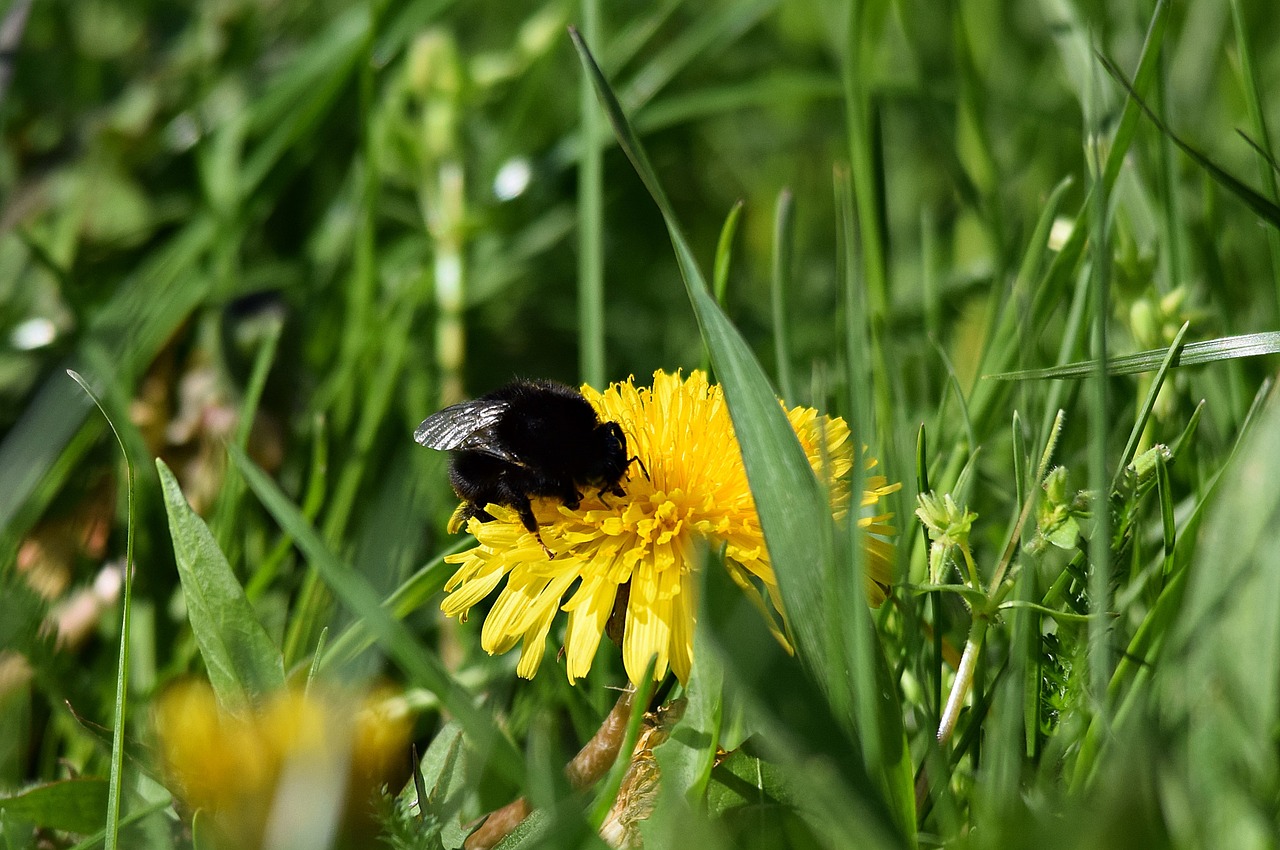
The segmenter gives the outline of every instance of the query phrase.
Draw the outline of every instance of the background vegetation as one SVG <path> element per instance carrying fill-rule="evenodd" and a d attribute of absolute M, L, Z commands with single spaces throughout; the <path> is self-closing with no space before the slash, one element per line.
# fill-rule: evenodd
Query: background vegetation
<path fill-rule="evenodd" d="M 832 641 L 789 658 L 730 613 L 735 597 L 707 579 L 703 658 L 646 832 L 651 846 L 1109 846 L 1276 847 L 1280 768 L 1280 578 L 1273 544 L 1280 513 L 1280 411 L 1264 401 L 1275 362 L 1220 345 L 1201 366 L 1102 378 L 1106 358 L 1188 342 L 1276 330 L 1280 240 L 1272 127 L 1280 120 L 1280 20 L 1267 0 L 1107 3 L 1086 0 L 619 3 L 385 2 L 8 2 L 0 88 L 0 847 L 66 846 L 103 831 L 117 790 L 130 826 L 105 830 L 125 846 L 185 846 L 149 749 L 151 700 L 177 678 L 212 667 L 206 637 L 258 622 L 271 640 L 230 665 L 236 686 L 272 681 L 264 656 L 279 650 L 287 676 L 391 681 L 414 712 L 431 804 L 418 820 L 413 784 L 381 817 L 399 846 L 457 846 L 458 825 L 526 793 L 540 813 L 511 846 L 587 846 L 612 799 L 609 783 L 584 798 L 563 785 L 557 768 L 596 730 L 625 678 L 617 655 L 603 649 L 590 679 L 571 688 L 550 664 L 534 682 L 516 681 L 513 656 L 487 657 L 478 646 L 479 622 L 446 624 L 437 613 L 452 498 L 442 457 L 412 444 L 412 429 L 429 412 L 522 375 L 593 383 L 711 363 L 740 414 L 769 434 L 753 352 L 781 397 L 845 415 L 894 481 L 901 583 L 877 612 L 819 583 L 832 564 L 856 573 L 859 549 L 836 542 L 809 559 L 777 557 L 792 620 L 811 618 Z M 961 549 L 942 552 L 931 584 L 930 542 L 912 514 L 919 490 L 948 494 L 977 515 L 967 540 L 982 592 L 959 593 Z M 670 205 L 662 212 L 615 138 L 565 26 L 578 25 L 631 123 Z M 941 709 L 974 622 L 987 628 L 970 698 L 952 737 L 935 744 Z M 1077 361 L 1099 362 L 1071 380 L 1000 381 L 983 376 Z M 499 718 L 498 743 L 460 758 L 441 704 L 470 734 Z M 203 621 L 188 583 L 222 568 L 235 580 Z M 809 532 L 772 526 L 769 511 L 795 494 L 757 491 L 772 550 Z M 121 450 L 69 367 L 99 396 L 136 470 L 132 512 Z M 160 485 L 153 458 L 163 458 L 213 536 Z M 124 643 L 120 581 L 129 542 L 135 567 Z M 749 470 L 790 468 L 745 437 Z M 703 293 L 693 259 L 716 288 L 730 327 Z M 1129 80 L 1168 132 L 1144 114 L 1116 76 Z M 712 770 L 712 755 L 754 735 Z"/>

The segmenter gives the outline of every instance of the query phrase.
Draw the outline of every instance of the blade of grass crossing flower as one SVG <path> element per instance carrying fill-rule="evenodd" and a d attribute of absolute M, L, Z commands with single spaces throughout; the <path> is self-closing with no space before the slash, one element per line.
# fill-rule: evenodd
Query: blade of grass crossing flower
<path fill-rule="evenodd" d="M 283 661 L 280 652 L 258 620 L 241 586 L 204 521 L 191 509 L 175 477 L 162 460 L 156 459 L 177 566 L 184 593 L 189 621 L 218 702 L 229 711 L 239 713 L 284 685 Z"/>
<path fill-rule="evenodd" d="M 620 143 L 663 214 L 692 306 L 726 397 L 734 429 L 742 448 L 744 464 L 798 649 L 828 696 L 852 705 L 851 681 L 847 673 L 853 660 L 839 651 L 846 647 L 830 644 L 828 626 L 815 613 L 828 611 L 830 596 L 826 572 L 838 559 L 834 525 L 825 496 L 763 370 L 746 343 L 715 302 L 649 160 L 611 88 L 578 33 L 570 29 L 585 70 L 592 79 Z M 904 741 L 899 737 L 882 743 L 895 749 L 884 763 L 897 765 Z M 896 797 L 898 782 L 890 781 L 888 787 Z M 878 661 L 870 670 L 883 666 L 883 656 L 877 652 Z M 874 725 L 863 734 L 880 735 Z M 899 824 L 899 829 L 912 827 L 914 820 Z M 866 618 L 865 602 L 857 600 Z"/>
<path fill-rule="evenodd" d="M 798 649 L 825 688 L 828 699 L 851 705 L 849 669 L 856 660 L 846 656 L 847 643 L 831 644 L 825 614 L 832 611 L 827 571 L 841 561 L 828 502 L 763 370 L 747 344 L 714 301 L 655 172 L 610 87 L 576 31 L 570 31 L 585 69 L 593 80 L 620 143 L 663 214 L 690 301 L 726 397 L 751 488 Z M 915 827 L 910 802 L 910 766 L 901 729 L 895 735 L 874 724 L 860 734 L 875 735 L 884 752 L 876 767 L 887 766 L 878 791 L 895 799 L 895 818 L 902 831 Z M 866 673 L 878 683 L 869 689 L 868 699 L 877 699 L 887 685 L 887 668 L 877 644 L 871 644 Z M 863 598 L 852 603 L 854 617 L 863 616 L 865 639 L 876 640 Z M 908 800 L 901 800 L 901 766 L 905 766 Z M 847 609 L 835 613 L 842 624 L 849 615 Z"/>
<path fill-rule="evenodd" d="M 787 323 L 786 299 L 791 286 L 791 272 L 793 261 L 794 237 L 794 202 L 792 193 L 786 188 L 779 193 L 775 206 L 773 237 L 773 257 L 770 287 L 776 374 L 782 397 L 788 404 L 795 404 L 793 375 L 791 366 L 790 335 Z"/>
<path fill-rule="evenodd" d="M 105 831 L 105 848 L 115 850 L 119 840 L 124 752 L 124 733 L 128 702 L 130 623 L 133 583 L 133 552 L 135 525 L 135 473 L 132 460 L 114 423 L 101 403 L 81 376 L 68 369 L 68 374 L 92 400 L 106 420 L 116 438 L 126 464 L 127 486 L 127 516 L 126 553 L 121 608 L 120 645 L 117 664 L 113 727 Z"/>
<path fill-rule="evenodd" d="M 495 769 L 511 782 L 520 783 L 524 776 L 521 757 L 513 744 L 499 729 L 490 715 L 476 706 L 473 695 L 446 670 L 438 658 L 419 643 L 404 624 L 393 618 L 382 606 L 374 590 L 362 575 L 339 561 L 329 550 L 320 535 L 271 479 L 236 447 L 230 446 L 230 456 L 251 489 L 283 530 L 292 535 L 300 549 L 331 590 L 366 626 L 407 674 L 439 697 L 441 702 L 466 730 L 474 747 L 490 759 Z"/>
<path fill-rule="evenodd" d="M 735 432 L 741 445 L 748 478 L 766 536 L 771 557 L 802 653 L 817 672 L 829 669 L 823 629 L 807 613 L 824 609 L 820 566 L 831 562 L 834 552 L 831 519 L 817 481 L 761 367 L 744 340 L 715 303 L 646 154 L 616 98 L 578 33 L 571 29 L 572 38 L 622 146 L 664 216 L 689 297 L 719 379 L 725 391 Z"/>

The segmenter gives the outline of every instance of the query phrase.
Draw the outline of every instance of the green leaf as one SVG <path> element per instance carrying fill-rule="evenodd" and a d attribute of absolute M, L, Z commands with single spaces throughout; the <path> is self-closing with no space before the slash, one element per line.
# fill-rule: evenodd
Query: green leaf
<path fill-rule="evenodd" d="M 4 821 L 22 820 L 45 829 L 63 830 L 81 834 L 96 832 L 102 829 L 108 802 L 108 782 L 102 779 L 85 778 L 59 781 L 33 787 L 9 796 L 0 796 L 0 813 L 4 814 Z"/>
<path fill-rule="evenodd" d="M 283 658 L 258 620 L 240 584 L 204 521 L 192 510 L 172 473 L 161 459 L 157 463 L 180 578 L 184 591 L 189 619 L 213 688 L 220 704 L 231 711 L 241 711 L 264 696 L 284 686 Z"/>
<path fill-rule="evenodd" d="M 664 791 L 682 794 L 691 804 L 700 801 L 706 791 L 718 749 L 723 713 L 723 672 L 711 646 L 707 646 L 705 631 L 695 631 L 695 649 L 692 671 L 686 689 L 686 702 L 683 715 L 672 729 L 669 738 L 653 750 L 661 773 Z"/>

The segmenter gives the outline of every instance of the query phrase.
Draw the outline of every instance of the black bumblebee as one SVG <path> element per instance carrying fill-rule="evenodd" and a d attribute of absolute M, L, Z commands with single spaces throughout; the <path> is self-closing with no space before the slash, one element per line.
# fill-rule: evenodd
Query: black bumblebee
<path fill-rule="evenodd" d="M 524 526 L 541 541 L 529 497 L 555 497 L 574 510 L 583 496 L 578 487 L 590 487 L 619 496 L 625 495 L 620 485 L 630 464 L 624 432 L 616 421 L 601 422 L 591 404 L 574 388 L 552 381 L 519 379 L 476 399 L 447 407 L 424 420 L 414 433 L 415 442 L 430 448 L 451 451 L 450 481 L 462 504 L 449 525 L 454 532 L 473 516 L 485 522 L 494 518 L 483 508 L 491 503 L 516 509 Z"/>

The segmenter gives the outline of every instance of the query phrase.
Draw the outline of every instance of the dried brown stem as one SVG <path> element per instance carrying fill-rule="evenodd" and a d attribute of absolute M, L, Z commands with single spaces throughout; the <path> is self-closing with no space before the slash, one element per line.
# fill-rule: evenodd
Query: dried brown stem
<path fill-rule="evenodd" d="M 604 776 L 617 758 L 631 713 L 635 690 L 629 686 L 622 694 L 595 734 L 564 769 L 572 788 L 586 788 Z M 464 846 L 467 850 L 487 850 L 500 842 L 518 826 L 531 811 L 528 802 L 522 797 L 488 815 L 481 826 L 466 839 Z"/>

